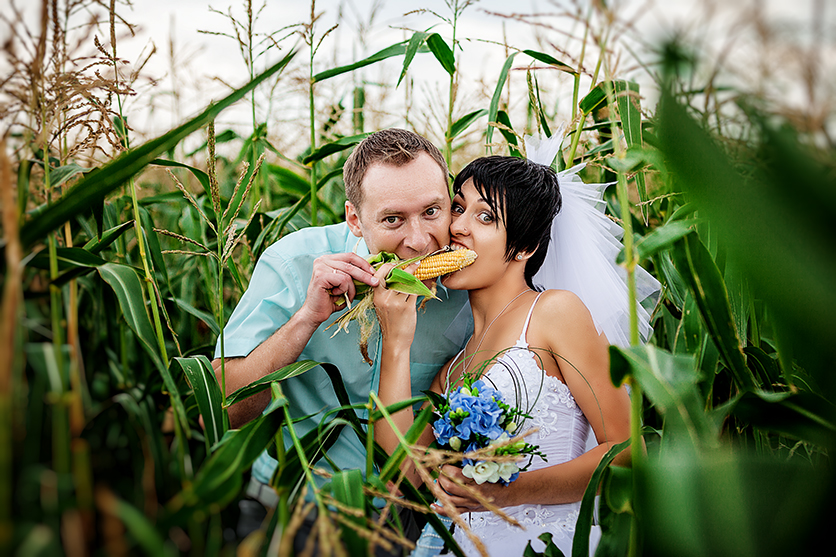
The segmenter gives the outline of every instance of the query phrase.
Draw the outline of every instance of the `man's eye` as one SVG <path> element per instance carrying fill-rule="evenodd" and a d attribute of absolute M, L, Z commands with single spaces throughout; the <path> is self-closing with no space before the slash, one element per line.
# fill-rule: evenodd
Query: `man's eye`
<path fill-rule="evenodd" d="M 428 209 L 427 210 L 425 214 L 428 216 L 434 216 L 438 214 L 440 210 L 438 207 L 432 207 Z"/>
<path fill-rule="evenodd" d="M 397 216 L 386 216 L 388 217 L 384 217 L 383 222 L 388 225 L 397 225 L 399 221 L 399 217 Z"/>

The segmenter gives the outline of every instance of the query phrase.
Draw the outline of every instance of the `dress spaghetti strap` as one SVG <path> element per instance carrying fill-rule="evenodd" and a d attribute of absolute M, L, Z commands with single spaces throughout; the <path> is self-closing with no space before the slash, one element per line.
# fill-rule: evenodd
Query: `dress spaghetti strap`
<path fill-rule="evenodd" d="M 521 334 L 517 342 L 516 346 L 528 348 L 527 337 L 527 330 L 529 326 L 530 320 L 533 314 L 533 311 L 536 304 L 543 292 L 540 292 L 535 299 L 530 308 L 522 329 Z"/>

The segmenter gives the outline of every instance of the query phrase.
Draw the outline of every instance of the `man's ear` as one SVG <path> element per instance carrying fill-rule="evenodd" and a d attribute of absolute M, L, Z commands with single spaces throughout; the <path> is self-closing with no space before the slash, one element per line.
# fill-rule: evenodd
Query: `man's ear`
<path fill-rule="evenodd" d="M 359 213 L 354 205 L 349 201 L 345 201 L 345 207 L 346 221 L 351 231 L 356 237 L 361 238 L 363 237 L 362 231 L 360 225 L 360 220 Z"/>

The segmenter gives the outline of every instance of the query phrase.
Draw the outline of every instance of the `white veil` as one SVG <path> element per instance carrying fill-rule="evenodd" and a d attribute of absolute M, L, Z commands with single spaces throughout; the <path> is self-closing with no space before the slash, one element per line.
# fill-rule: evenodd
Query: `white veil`
<path fill-rule="evenodd" d="M 585 184 L 577 174 L 586 165 L 582 164 L 557 173 L 562 197 L 562 207 L 552 224 L 551 241 L 544 263 L 533 279 L 534 283 L 547 289 L 562 289 L 574 292 L 587 307 L 599 332 L 604 332 L 610 344 L 626 347 L 630 346 L 630 328 L 626 269 L 615 263 L 622 246 L 623 229 L 604 214 L 606 202 L 602 200 L 604 191 L 609 184 Z M 659 282 L 638 265 L 635 271 L 639 332 L 642 342 L 646 342 L 652 331 L 647 307 L 653 308 L 658 300 L 661 287 Z M 527 159 L 550 167 L 559 150 L 563 137 L 562 129 L 550 138 L 528 136 L 524 137 Z"/>

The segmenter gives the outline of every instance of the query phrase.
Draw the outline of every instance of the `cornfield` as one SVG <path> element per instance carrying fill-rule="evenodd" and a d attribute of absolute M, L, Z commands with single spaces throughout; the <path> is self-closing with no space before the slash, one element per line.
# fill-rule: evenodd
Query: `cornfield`
<path fill-rule="evenodd" d="M 834 11 L 821 0 L 808 2 L 810 29 L 779 29 L 759 1 L 741 8 L 732 30 L 753 37 L 755 58 L 733 67 L 734 44 L 717 45 L 688 30 L 644 40 L 645 51 L 630 48 L 637 2 L 551 2 L 546 12 L 487 14 L 531 42 L 517 45 L 496 36 L 463 36 L 462 24 L 481 7 L 477 1 L 452 0 L 406 15 L 403 40 L 337 65 L 326 62 L 336 28 L 324 29 L 321 16 L 346 6 L 313 1 L 307 21 L 268 23 L 252 0 L 216 12 L 227 29 L 208 32 L 206 40 L 235 42 L 249 78 L 161 134 L 144 134 L 129 110 L 141 96 L 175 94 L 143 74 L 154 49 L 127 61 L 119 48 L 133 37 L 128 7 L 113 0 L 44 0 L 36 7 L 12 1 L 2 11 L 5 62 L 0 67 L 0 189 L 2 209 L 2 317 L 0 331 L 0 553 L 6 555 L 291 555 L 291 537 L 308 508 L 302 493 L 313 489 L 323 554 L 364 555 L 375 546 L 408 543 L 381 530 L 373 498 L 428 511 L 428 492 L 402 482 L 402 500 L 388 495 L 403 458 L 418 458 L 405 438 L 402 450 L 387 456 L 370 438 L 374 422 L 417 401 L 380 409 L 371 392 L 365 421 L 347 404 L 319 432 L 295 439 L 271 481 L 280 502 L 253 534 L 235 533 L 250 467 L 262 450 L 282 451 L 281 435 L 295 435 L 281 379 L 310 370 L 316 362 L 296 362 L 227 397 L 209 363 L 217 340 L 265 248 L 293 230 L 341 222 L 344 217 L 343 164 L 352 147 L 377 128 L 408 127 L 436 142 L 454 173 L 475 157 L 490 153 L 523 156 L 523 134 L 569 129 L 557 162 L 561 170 L 582 162 L 587 182 L 609 182 L 607 214 L 626 229 L 621 262 L 629 273 L 640 263 L 664 284 L 648 345 L 610 349 L 612 381 L 631 385 L 633 421 L 633 467 L 609 466 L 612 454 L 599 465 L 583 500 L 573 554 L 586 555 L 596 493 L 603 536 L 596 555 L 778 555 L 811 553 L 824 545 L 836 488 L 829 453 L 836 444 L 836 251 L 831 230 L 836 218 L 836 151 L 833 109 Z M 326 448 L 328 431 L 350 428 L 370 447 L 366 470 L 341 470 L 320 490 L 312 455 Z M 274 398 L 262 416 L 240 429 L 229 429 L 227 406 L 264 389 Z M 498 63 L 474 90 L 462 58 L 478 42 L 496 49 Z M 362 46 L 379 25 L 374 1 L 355 41 Z M 703 1 L 705 26 L 724 17 L 716 2 Z M 250 114 L 247 125 L 221 124 L 228 110 Z M 344 392 L 338 368 L 325 365 L 338 398 Z M 560 17 L 572 22 L 568 33 L 555 25 Z"/>

